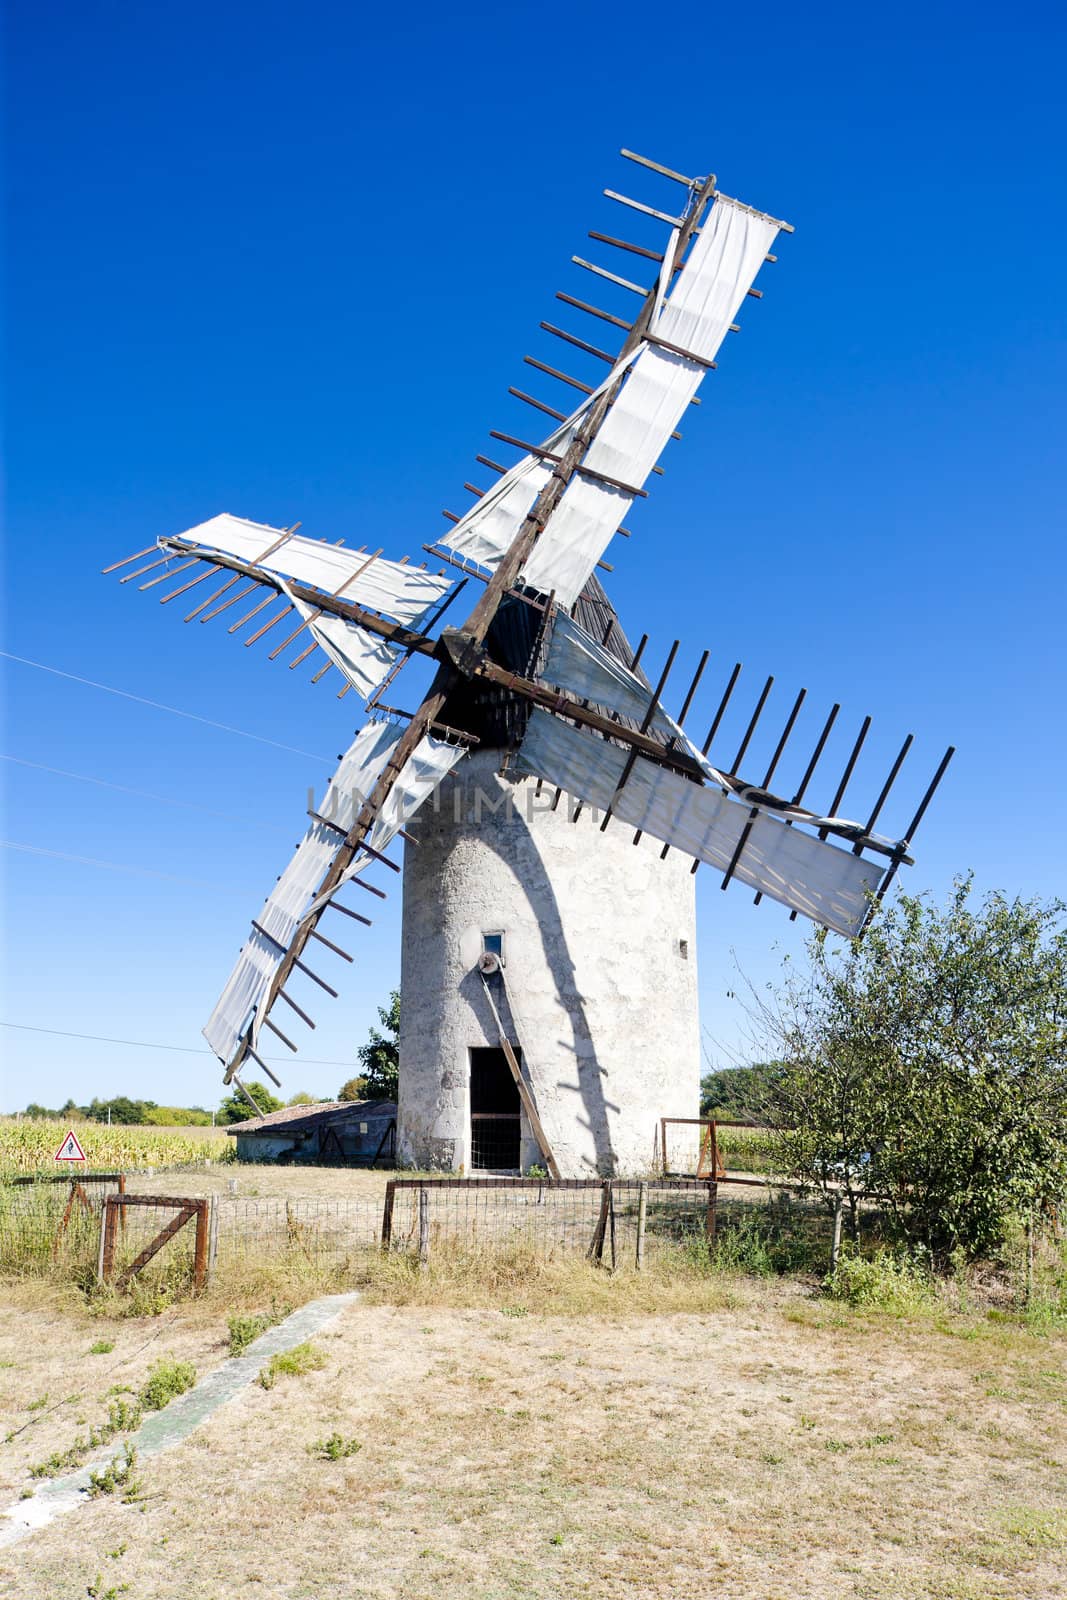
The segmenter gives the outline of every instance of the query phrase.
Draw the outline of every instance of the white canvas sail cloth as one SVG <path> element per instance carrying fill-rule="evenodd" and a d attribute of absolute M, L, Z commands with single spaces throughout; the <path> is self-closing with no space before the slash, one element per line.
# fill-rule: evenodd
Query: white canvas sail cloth
<path fill-rule="evenodd" d="M 314 640 L 364 700 L 369 699 L 386 678 L 399 657 L 399 652 L 361 626 L 342 617 L 324 614 L 296 597 L 284 580 L 280 580 L 283 592 L 306 623 Z"/>
<path fill-rule="evenodd" d="M 702 786 L 638 756 L 624 788 L 617 789 L 629 756 L 626 750 L 576 728 L 535 707 L 518 756 L 518 765 L 600 810 L 611 808 L 617 818 L 725 872 L 750 818 L 750 808 L 728 798 L 718 788 Z M 825 842 L 766 813 L 758 813 L 734 873 L 734 877 L 820 924 L 850 937 L 859 933 L 868 909 L 868 893 L 875 891 L 883 873 L 879 866 Z"/>
<path fill-rule="evenodd" d="M 334 594 L 342 591 L 345 597 L 369 610 L 379 611 L 408 626 L 418 628 L 453 587 L 453 579 L 380 558 L 371 559 L 367 554 L 305 537 L 223 513 L 177 536 L 196 545 L 206 560 L 214 550 L 263 567 L 265 571 L 295 579 Z"/>
<path fill-rule="evenodd" d="M 639 724 L 644 721 L 652 695 L 651 688 L 594 639 L 565 613 L 557 612 L 553 619 L 545 663 L 539 675 L 543 681 L 567 690 L 576 697 Z M 648 731 L 670 739 L 693 758 L 713 781 L 721 781 L 720 775 L 663 709 L 657 705 L 648 726 Z"/>
<path fill-rule="evenodd" d="M 713 360 L 779 229 L 776 221 L 720 196 L 716 200 L 672 290 L 666 295 L 648 330 L 700 358 L 694 361 L 646 342 L 584 459 L 583 465 L 635 488 L 642 487 L 704 377 L 705 363 Z M 559 604 L 572 605 L 631 507 L 633 495 L 578 474 L 570 482 L 556 510 L 533 549 L 525 571 L 526 581 L 544 592 L 555 591 Z M 673 258 L 673 239 L 664 260 Z"/>
<path fill-rule="evenodd" d="M 777 221 L 725 197 L 718 195 L 669 295 L 661 274 L 660 298 L 648 331 L 700 359 L 688 359 L 646 341 L 621 362 L 573 416 L 545 441 L 545 448 L 561 454 L 592 402 L 630 366 L 630 371 L 582 464 L 635 490 L 643 485 L 702 380 L 779 230 Z M 631 493 L 576 473 L 531 553 L 524 575 L 529 583 L 546 593 L 555 590 L 560 605 L 573 605 L 632 503 Z M 526 456 L 452 530 L 441 543 L 491 569 L 507 550 L 552 470 L 537 458 Z M 673 235 L 664 260 L 672 262 L 677 235 Z"/>
<path fill-rule="evenodd" d="M 338 827 L 348 831 L 377 782 L 401 734 L 401 729 L 387 721 L 371 721 L 360 731 L 331 780 L 318 811 L 335 827 L 312 819 L 304 837 L 256 919 L 264 933 L 254 928 L 243 946 L 233 972 L 203 1032 L 213 1052 L 229 1067 L 246 1039 L 256 1049 L 270 985 L 300 924 L 325 903 L 314 898 L 341 845 Z M 383 849 L 444 773 L 465 753 L 463 748 L 426 737 L 399 776 L 397 797 L 376 821 L 367 841 L 374 849 Z M 364 866 L 371 857 L 356 858 Z"/>

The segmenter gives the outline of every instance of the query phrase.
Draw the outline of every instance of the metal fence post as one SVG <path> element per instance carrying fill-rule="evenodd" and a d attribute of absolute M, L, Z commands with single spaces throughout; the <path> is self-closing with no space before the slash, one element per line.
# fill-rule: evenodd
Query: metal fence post
<path fill-rule="evenodd" d="M 643 1270 L 645 1242 L 645 1235 L 647 1212 L 647 1192 L 648 1186 L 646 1182 L 639 1183 L 635 1266 L 638 1271 Z"/>
<path fill-rule="evenodd" d="M 215 1193 L 208 1198 L 209 1221 L 208 1231 L 207 1278 L 209 1282 L 215 1271 L 218 1251 L 218 1229 L 219 1225 L 218 1206 L 218 1197 Z"/>
<path fill-rule="evenodd" d="M 427 1185 L 422 1185 L 419 1190 L 419 1252 L 420 1268 L 425 1271 L 428 1265 L 430 1241 L 429 1193 Z"/>

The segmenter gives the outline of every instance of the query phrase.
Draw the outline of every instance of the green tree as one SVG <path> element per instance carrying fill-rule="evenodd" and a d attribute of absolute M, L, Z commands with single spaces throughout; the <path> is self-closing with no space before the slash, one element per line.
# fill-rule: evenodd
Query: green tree
<path fill-rule="evenodd" d="M 901 1241 L 925 1246 L 941 1260 L 955 1248 L 974 1258 L 1001 1243 L 1014 1219 L 1067 1202 L 1067 929 L 1061 902 L 1009 900 L 994 892 L 972 906 L 970 878 L 957 880 L 944 910 L 906 895 L 878 914 L 864 939 L 839 947 L 822 931 L 809 942 L 810 968 L 789 978 L 773 1012 L 763 1008 L 779 1053 L 789 1064 L 773 1097 L 783 1160 L 789 1171 L 832 1198 L 842 1186 L 854 1233 L 863 1200 L 877 1201 Z"/>
<path fill-rule="evenodd" d="M 231 1125 L 251 1119 L 259 1115 L 264 1115 L 283 1108 L 283 1102 L 272 1094 L 263 1083 L 257 1080 L 250 1080 L 244 1083 L 244 1087 L 259 1108 L 258 1112 L 252 1109 L 242 1094 L 236 1090 L 229 1096 L 223 1099 L 220 1105 L 219 1120 L 222 1125 Z"/>
<path fill-rule="evenodd" d="M 303 1106 L 318 1104 L 318 1098 L 305 1091 L 299 1091 L 291 1097 L 286 1103 L 288 1107 Z"/>
<path fill-rule="evenodd" d="M 343 1084 L 338 1099 L 347 1100 L 379 1099 L 396 1101 L 398 1092 L 400 1004 L 400 992 L 394 989 L 391 993 L 388 1008 L 378 1008 L 378 1016 L 385 1033 L 372 1026 L 366 1043 L 358 1048 L 357 1057 L 362 1068 L 362 1073 Z"/>
<path fill-rule="evenodd" d="M 701 1116 L 731 1120 L 761 1122 L 773 1102 L 776 1085 L 784 1070 L 784 1062 L 757 1062 L 748 1066 L 714 1070 L 701 1077 Z"/>
<path fill-rule="evenodd" d="M 106 1123 L 110 1121 L 117 1124 L 132 1125 L 144 1124 L 147 1119 L 147 1113 L 155 1109 L 155 1102 L 134 1100 L 126 1096 L 120 1096 L 105 1100 L 93 1099 L 89 1106 L 81 1108 L 88 1119 Z"/>

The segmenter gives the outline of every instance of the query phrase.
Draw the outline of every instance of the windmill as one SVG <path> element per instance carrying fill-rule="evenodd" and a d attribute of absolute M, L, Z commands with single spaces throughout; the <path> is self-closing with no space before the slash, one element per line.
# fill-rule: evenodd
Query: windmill
<path fill-rule="evenodd" d="M 846 937 L 857 937 L 910 851 L 911 841 L 953 753 L 947 750 L 902 834 L 875 831 L 912 743 L 911 735 L 852 818 L 842 813 L 871 725 L 865 718 L 839 772 L 827 777 L 824 758 L 841 708 L 835 704 L 801 748 L 803 689 L 792 699 L 768 760 L 753 772 L 748 753 L 768 708 L 773 678 L 762 685 L 735 752 L 718 743 L 742 670 L 728 670 L 702 743 L 684 730 L 710 657 L 703 651 L 673 719 L 664 707 L 680 644 L 647 676 L 644 639 L 632 647 L 595 574 L 645 487 L 716 358 L 779 235 L 792 227 L 720 192 L 714 177 L 691 178 L 625 150 L 621 152 L 679 195 L 672 212 L 604 190 L 659 235 L 659 250 L 596 231 L 589 235 L 651 284 L 577 256 L 572 261 L 637 308 L 629 318 L 563 292 L 558 300 L 616 333 L 616 352 L 545 321 L 541 329 L 566 345 L 587 379 L 529 355 L 524 360 L 572 398 L 569 411 L 513 388 L 511 394 L 554 424 L 539 442 L 493 431 L 516 460 L 476 459 L 494 478 L 464 515 L 445 510 L 449 533 L 424 547 L 438 570 L 223 513 L 109 567 L 147 591 L 180 576 L 161 604 L 221 579 L 184 617 L 205 622 L 229 612 L 248 647 L 267 637 L 272 661 L 294 648 L 293 668 L 315 655 L 314 683 L 335 668 L 370 713 L 336 770 L 298 848 L 256 917 L 204 1033 L 233 1083 L 250 1060 L 279 1083 L 262 1055 L 264 1030 L 295 1052 L 286 1028 L 314 1027 L 305 990 L 338 991 L 309 964 L 313 951 L 353 960 L 324 928 L 327 914 L 366 925 L 397 834 L 405 840 L 400 1153 L 421 1166 L 518 1168 L 542 1160 L 555 1176 L 631 1169 L 648 1160 L 656 1118 L 694 1113 L 699 1072 L 691 877 L 700 865 Z M 433 662 L 433 680 L 415 712 L 400 711 L 382 698 L 414 657 Z M 458 595 L 476 582 L 482 589 L 462 626 L 443 621 Z M 797 770 L 787 787 L 775 781 L 790 761 Z"/>

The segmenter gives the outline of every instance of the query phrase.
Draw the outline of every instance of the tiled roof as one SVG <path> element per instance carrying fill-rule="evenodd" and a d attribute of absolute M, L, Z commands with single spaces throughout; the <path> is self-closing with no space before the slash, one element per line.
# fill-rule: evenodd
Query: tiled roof
<path fill-rule="evenodd" d="M 288 1133 L 308 1132 L 319 1123 L 340 1119 L 366 1120 L 383 1117 L 396 1117 L 396 1104 L 390 1101 L 378 1100 L 365 1102 L 337 1101 L 289 1106 L 268 1114 L 231 1125 L 224 1131 L 233 1135 L 279 1130 Z"/>

